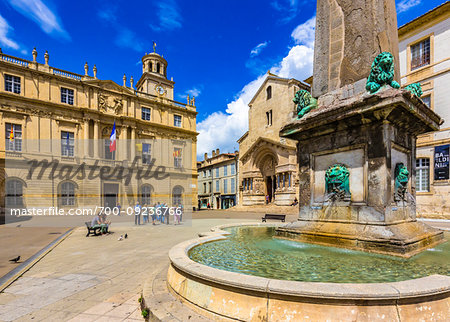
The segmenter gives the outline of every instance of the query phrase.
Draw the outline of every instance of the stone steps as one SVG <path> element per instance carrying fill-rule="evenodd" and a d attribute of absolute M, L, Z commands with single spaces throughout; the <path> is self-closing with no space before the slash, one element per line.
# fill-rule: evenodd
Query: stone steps
<path fill-rule="evenodd" d="M 167 285 L 167 276 L 168 264 L 153 278 L 145 282 L 143 292 L 144 305 L 149 309 L 149 321 L 175 322 L 176 321 L 209 321 L 211 320 L 191 310 L 188 306 L 184 305 L 182 301 L 178 299 L 169 292 Z"/>

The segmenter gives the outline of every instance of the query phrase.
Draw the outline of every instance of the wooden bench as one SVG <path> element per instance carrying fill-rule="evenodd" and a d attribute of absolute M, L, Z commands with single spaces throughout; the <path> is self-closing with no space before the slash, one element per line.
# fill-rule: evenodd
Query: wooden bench
<path fill-rule="evenodd" d="M 91 233 L 95 236 L 99 235 L 99 234 L 98 232 L 97 234 L 97 229 L 100 233 L 101 227 L 99 226 L 92 227 L 91 224 L 91 222 L 85 222 L 86 226 L 88 230 L 88 232 L 86 236 L 87 238 Z"/>
<path fill-rule="evenodd" d="M 280 220 L 283 222 L 285 222 L 285 219 L 286 215 L 282 214 L 265 214 L 264 218 L 263 216 L 262 218 L 262 222 L 266 222 L 267 219 Z"/>

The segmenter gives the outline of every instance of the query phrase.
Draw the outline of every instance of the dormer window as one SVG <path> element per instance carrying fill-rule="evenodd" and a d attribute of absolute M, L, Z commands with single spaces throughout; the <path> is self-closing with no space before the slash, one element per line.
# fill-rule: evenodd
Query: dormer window
<path fill-rule="evenodd" d="M 266 95 L 267 93 L 266 98 L 267 100 L 271 99 L 272 95 L 272 87 L 270 86 L 268 86 L 266 90 Z"/>

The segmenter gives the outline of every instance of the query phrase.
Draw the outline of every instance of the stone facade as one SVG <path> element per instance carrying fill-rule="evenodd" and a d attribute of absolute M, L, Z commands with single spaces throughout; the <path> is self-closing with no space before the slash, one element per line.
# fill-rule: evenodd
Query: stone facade
<path fill-rule="evenodd" d="M 290 205 L 298 196 L 298 170 L 295 144 L 291 139 L 280 138 L 279 132 L 283 125 L 295 115 L 296 106 L 292 101 L 296 92 L 300 89 L 310 90 L 308 86 L 294 79 L 285 79 L 269 73 L 261 86 L 249 104 L 249 130 L 238 140 L 240 152 L 239 165 L 239 175 L 240 185 L 239 189 L 240 199 L 239 204 L 244 206 L 261 205 L 265 203 L 268 195 L 268 201 L 277 205 Z"/>
<path fill-rule="evenodd" d="M 399 28 L 400 69 L 401 75 L 401 86 L 405 87 L 410 84 L 420 82 L 423 92 L 421 98 L 429 107 L 445 120 L 439 131 L 418 136 L 416 158 L 417 158 L 416 181 L 417 215 L 421 217 L 450 219 L 450 177 L 442 178 L 435 177 L 435 164 L 440 159 L 435 154 L 435 147 L 450 147 L 450 101 L 448 91 L 450 84 L 450 3 L 445 3 Z M 421 45 L 425 50 L 420 52 Z"/>
<path fill-rule="evenodd" d="M 204 160 L 198 163 L 198 209 L 207 209 L 208 207 L 212 209 L 227 209 L 237 204 L 238 204 L 238 163 L 239 153 L 220 153 L 219 149 L 217 149 L 212 151 L 212 155 L 209 159 L 205 152 Z"/>
<path fill-rule="evenodd" d="M 122 86 L 112 81 L 98 79 L 96 65 L 93 76 L 89 76 L 89 67 L 86 62 L 84 76 L 50 66 L 48 53 L 45 54 L 45 63 L 37 63 L 37 53 L 34 49 L 32 61 L 26 60 L 0 53 L 0 158 L 4 170 L 1 176 L 2 190 L 2 203 L 5 199 L 14 207 L 40 207 L 51 206 L 64 208 L 104 206 L 114 206 L 119 203 L 124 207 L 135 204 L 137 200 L 150 204 L 160 200 L 170 205 L 174 203 L 195 204 L 197 197 L 195 188 L 197 179 L 196 158 L 196 109 L 192 101 L 185 104 L 173 101 L 173 81 L 166 79 L 167 62 L 157 52 L 143 57 L 143 73 L 135 89 L 132 76 L 128 86 L 124 74 Z M 84 163 L 89 169 L 93 166 L 122 166 L 126 169 L 146 170 L 152 158 L 156 160 L 155 165 L 163 165 L 169 176 L 161 180 L 133 178 L 128 185 L 118 176 L 112 175 L 107 179 L 79 180 L 75 177 L 69 180 L 54 178 L 46 180 L 27 180 L 27 172 L 16 165 L 29 159 L 44 160 L 58 160 L 60 169 L 65 165 L 76 167 Z M 114 123 L 116 127 L 117 148 L 115 152 L 109 153 L 108 146 Z"/>
<path fill-rule="evenodd" d="M 397 21 L 395 11 L 395 0 L 317 0 L 317 6 L 314 63 L 314 80 L 312 88 L 312 96 L 317 97 L 346 85 L 352 84 L 361 79 L 368 77 L 371 64 L 375 57 L 383 51 L 394 53 L 394 61 L 398 66 Z M 394 79 L 399 81 L 399 74 L 397 69 Z"/>

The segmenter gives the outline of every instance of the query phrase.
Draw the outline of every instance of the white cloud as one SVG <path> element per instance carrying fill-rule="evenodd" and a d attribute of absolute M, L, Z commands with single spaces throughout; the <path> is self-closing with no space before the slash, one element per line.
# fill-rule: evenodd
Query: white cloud
<path fill-rule="evenodd" d="M 8 36 L 9 31 L 13 29 L 4 18 L 0 15 L 0 43 L 4 46 L 12 49 L 19 50 L 20 47 L 18 43 L 10 38 Z"/>
<path fill-rule="evenodd" d="M 111 22 L 115 22 L 117 20 L 116 13 L 117 7 L 113 6 L 111 6 L 109 7 L 98 11 L 98 14 L 99 18 L 103 19 L 103 20 Z"/>
<path fill-rule="evenodd" d="M 268 44 L 270 42 L 266 41 L 262 43 L 261 43 L 256 46 L 251 50 L 250 55 L 252 57 L 258 56 L 261 52 Z"/>
<path fill-rule="evenodd" d="M 280 21 L 282 23 L 287 23 L 289 22 L 297 16 L 299 12 L 299 5 L 298 0 L 275 0 L 270 3 L 273 8 L 280 13 L 283 17 Z"/>
<path fill-rule="evenodd" d="M 117 35 L 115 40 L 115 44 L 120 47 L 132 49 L 136 51 L 141 52 L 143 51 L 145 47 L 143 43 L 135 33 L 131 30 L 123 26 L 121 27 L 117 27 Z"/>
<path fill-rule="evenodd" d="M 157 12 L 157 16 L 159 20 L 159 24 L 155 25 L 156 24 L 150 24 L 150 27 L 155 31 L 173 30 L 174 29 L 181 28 L 182 24 L 182 18 L 176 1 L 172 0 L 165 0 L 156 2 Z"/>
<path fill-rule="evenodd" d="M 238 149 L 238 143 L 235 141 L 246 132 L 248 128 L 248 104 L 264 80 L 267 75 L 261 75 L 255 80 L 246 85 L 237 96 L 235 100 L 227 105 L 225 113 L 220 111 L 212 113 L 204 120 L 197 124 L 197 130 L 199 133 L 197 145 L 197 155 L 200 159 L 206 153 L 210 154 L 213 149 L 219 148 L 223 152 L 234 152 L 234 149 Z"/>
<path fill-rule="evenodd" d="M 313 47 L 309 47 L 302 45 L 296 45 L 291 49 L 286 57 L 277 65 L 272 68 L 272 72 L 276 74 L 281 77 L 290 78 L 294 78 L 302 81 L 312 75 L 313 61 L 313 57 L 314 51 Z"/>
<path fill-rule="evenodd" d="M 63 27 L 58 16 L 53 12 L 40 0 L 8 0 L 12 7 L 20 13 L 26 17 L 36 22 L 45 33 L 61 37 L 65 39 L 70 40 L 70 36 Z"/>
<path fill-rule="evenodd" d="M 404 12 L 415 6 L 419 5 L 421 2 L 421 0 L 401 0 L 397 5 L 397 12 L 400 13 Z"/>
<path fill-rule="evenodd" d="M 200 86 L 197 86 L 187 90 L 183 93 L 177 94 L 177 97 L 184 100 L 187 99 L 188 94 L 190 98 L 195 97 L 197 98 L 201 93 L 203 89 L 203 85 L 198 85 Z"/>
<path fill-rule="evenodd" d="M 305 22 L 306 23 L 301 24 L 295 28 L 291 34 L 291 36 L 294 40 L 296 44 L 303 44 L 309 47 L 314 47 L 315 31 L 315 27 L 316 19 L 315 15 Z"/>
<path fill-rule="evenodd" d="M 201 89 L 195 87 L 191 89 L 186 91 L 186 94 L 188 94 L 192 97 L 198 97 L 201 93 Z"/>
<path fill-rule="evenodd" d="M 218 148 L 223 152 L 232 152 L 239 147 L 237 141 L 248 129 L 248 104 L 265 79 L 268 74 L 263 74 L 245 86 L 237 95 L 234 101 L 228 104 L 225 112 L 215 112 L 211 114 L 205 119 L 197 124 L 197 130 L 199 133 L 197 147 L 197 156 L 200 160 L 205 152 L 210 154 L 212 150 Z M 313 17 L 293 30 L 291 36 L 296 45 L 292 47 L 286 57 L 272 67 L 271 71 L 276 74 L 282 77 L 303 80 L 312 75 L 313 57 L 314 29 L 311 31 L 312 21 L 315 21 L 315 17 Z M 302 34 L 310 36 L 308 37 L 301 36 Z"/>
<path fill-rule="evenodd" d="M 145 45 L 143 41 L 130 29 L 117 21 L 117 6 L 111 6 L 109 7 L 98 11 L 97 13 L 98 17 L 113 27 L 116 33 L 114 43 L 119 47 L 132 49 L 136 51 L 140 52 L 144 51 Z M 140 60 L 136 65 L 141 64 Z"/>

